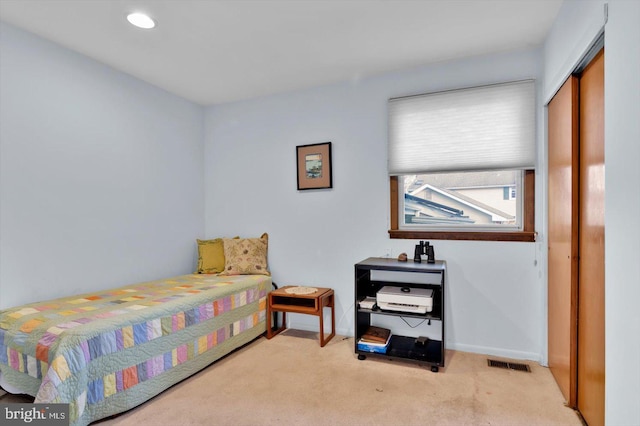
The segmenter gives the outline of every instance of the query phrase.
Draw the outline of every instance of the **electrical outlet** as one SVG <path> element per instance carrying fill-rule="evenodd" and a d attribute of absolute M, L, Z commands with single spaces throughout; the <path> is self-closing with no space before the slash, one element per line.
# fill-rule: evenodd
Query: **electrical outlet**
<path fill-rule="evenodd" d="M 390 248 L 386 248 L 388 249 L 385 249 L 385 252 L 384 257 L 389 258 L 393 257 L 392 256 L 392 250 Z"/>

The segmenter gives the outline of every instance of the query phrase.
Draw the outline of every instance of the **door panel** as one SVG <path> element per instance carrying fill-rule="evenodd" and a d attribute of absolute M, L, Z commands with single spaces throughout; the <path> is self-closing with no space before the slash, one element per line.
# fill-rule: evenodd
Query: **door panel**
<path fill-rule="evenodd" d="M 569 406 L 576 408 L 577 374 L 576 359 L 577 355 L 578 259 L 578 186 L 579 170 L 577 166 L 579 158 L 578 141 L 578 79 L 572 75 L 564 84 L 548 105 L 548 171 L 549 175 L 548 200 L 548 358 L 549 366 Z"/>
<path fill-rule="evenodd" d="M 580 78 L 580 174 L 579 287 L 578 324 L 578 408 L 585 420 L 591 426 L 604 425 L 605 352 L 604 311 L 604 197 L 605 186 L 604 175 L 605 171 L 604 154 L 604 52 L 602 49 L 585 69 Z"/>

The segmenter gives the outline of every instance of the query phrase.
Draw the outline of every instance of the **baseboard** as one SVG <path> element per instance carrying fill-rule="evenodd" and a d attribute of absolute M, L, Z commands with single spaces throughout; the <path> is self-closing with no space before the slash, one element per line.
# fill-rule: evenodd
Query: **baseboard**
<path fill-rule="evenodd" d="M 533 362 L 541 363 L 541 359 L 540 354 L 531 352 L 511 350 L 507 349 L 464 344 L 448 343 L 446 349 L 454 350 L 499 357 L 511 359 L 535 361 Z"/>

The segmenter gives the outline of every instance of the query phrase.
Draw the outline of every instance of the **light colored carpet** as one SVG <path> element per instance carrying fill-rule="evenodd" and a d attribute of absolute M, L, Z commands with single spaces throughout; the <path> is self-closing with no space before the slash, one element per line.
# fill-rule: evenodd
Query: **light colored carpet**
<path fill-rule="evenodd" d="M 487 367 L 487 356 L 453 351 L 447 351 L 446 367 L 433 374 L 429 368 L 412 363 L 368 359 L 360 362 L 354 353 L 353 338 L 334 337 L 324 348 L 320 348 L 316 333 L 288 330 L 270 340 L 262 337 L 133 410 L 97 423 L 101 426 L 150 425 L 422 425 L 583 425 L 575 411 L 564 406 L 564 400 L 549 370 L 529 361 L 531 373 Z"/>

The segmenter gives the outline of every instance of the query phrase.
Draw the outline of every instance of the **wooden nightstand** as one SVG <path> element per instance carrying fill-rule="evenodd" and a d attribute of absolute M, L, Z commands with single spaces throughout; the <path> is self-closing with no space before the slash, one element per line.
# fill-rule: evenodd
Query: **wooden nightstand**
<path fill-rule="evenodd" d="M 268 297 L 267 312 L 268 323 L 267 328 L 267 338 L 270 339 L 286 329 L 286 312 L 315 315 L 319 317 L 320 327 L 320 346 L 323 347 L 331 338 L 335 336 L 335 308 L 334 291 L 329 288 L 318 288 L 314 293 L 302 294 L 288 293 L 287 289 L 296 287 L 298 286 L 285 286 L 269 293 Z M 325 306 L 331 309 L 331 322 L 332 324 L 331 333 L 325 340 L 324 329 L 323 310 Z M 276 330 L 272 330 L 270 323 L 272 312 L 283 312 L 282 326 Z"/>

